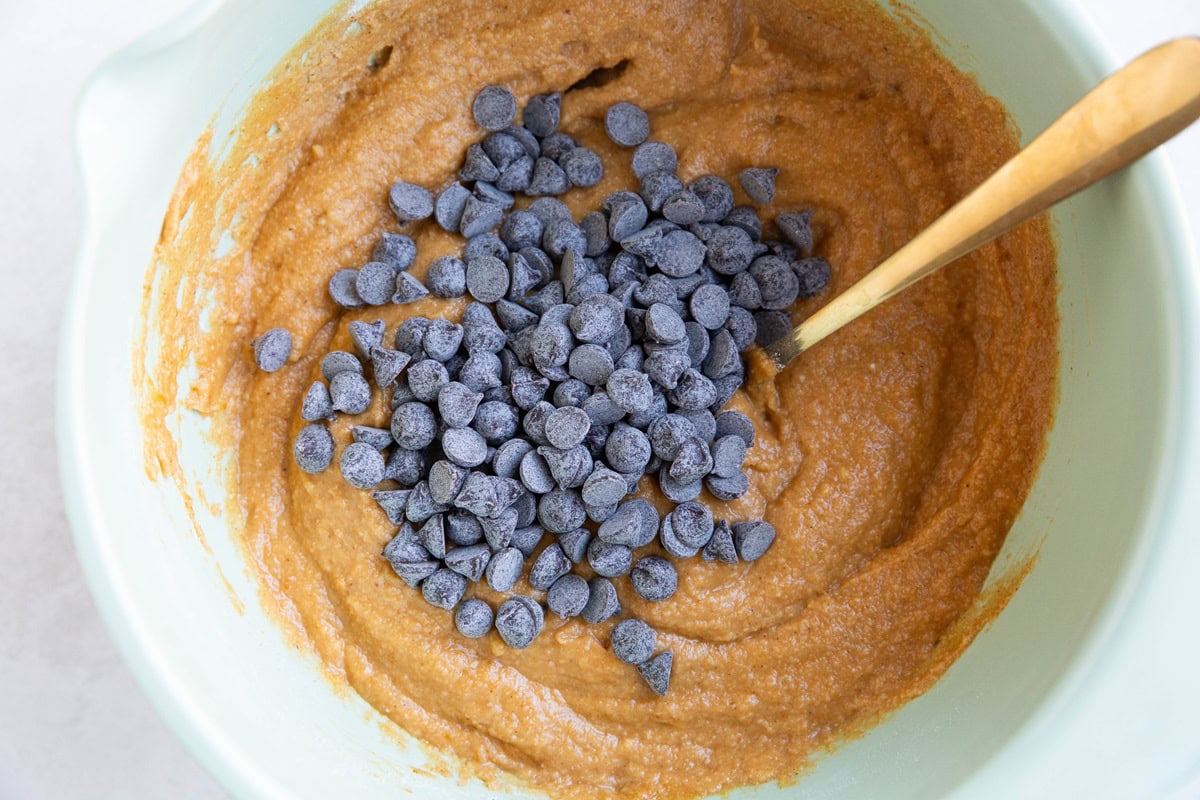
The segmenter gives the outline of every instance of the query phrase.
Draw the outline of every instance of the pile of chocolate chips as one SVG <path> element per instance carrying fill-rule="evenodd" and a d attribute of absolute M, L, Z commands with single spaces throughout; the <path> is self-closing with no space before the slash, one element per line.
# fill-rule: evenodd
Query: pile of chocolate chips
<path fill-rule="evenodd" d="M 354 487 L 369 489 L 398 531 L 382 552 L 398 576 L 434 606 L 452 611 L 460 634 L 477 639 L 493 629 L 512 648 L 528 648 L 544 626 L 543 604 L 530 595 L 510 593 L 528 566 L 528 584 L 554 614 L 600 623 L 622 613 L 613 580 L 628 574 L 633 590 L 650 602 L 665 601 L 677 590 L 676 560 L 696 556 L 730 563 L 762 557 L 776 536 L 766 521 L 721 521 L 698 499 L 703 489 L 719 500 L 734 500 L 749 489 L 742 464 L 756 434 L 750 418 L 722 407 L 746 379 L 742 351 L 790 332 L 789 306 L 827 286 L 831 269 L 811 254 L 810 212 L 780 213 L 774 221 L 786 241 L 767 241 L 755 209 L 735 206 L 731 185 L 712 174 L 683 184 L 672 146 L 649 139 L 649 117 L 630 103 L 610 107 L 604 123 L 611 140 L 630 149 L 640 191 L 617 191 L 577 223 L 556 195 L 602 180 L 602 159 L 558 129 L 561 96 L 533 96 L 516 127 L 517 101 L 506 88 L 490 86 L 478 94 L 472 112 L 489 136 L 468 148 L 459 178 L 435 195 L 404 181 L 390 187 L 389 203 L 402 227 L 425 218 L 468 239 L 461 256 L 432 261 L 423 284 L 408 272 L 416 256 L 415 242 L 404 234 L 386 232 L 363 268 L 337 271 L 328 285 L 334 301 L 349 308 L 471 295 L 461 322 L 411 317 L 387 340 L 384 322 L 349 324 L 356 352 L 331 351 L 302 403 L 303 427 L 293 445 L 298 466 L 315 474 L 331 465 L 336 447 L 324 420 L 365 412 L 375 390 L 391 393 L 390 429 L 356 425 L 339 461 L 342 474 Z M 618 659 L 636 665 L 651 689 L 663 696 L 670 685 L 672 651 L 655 652 L 657 635 L 644 621 L 625 618 L 612 629 L 610 647 Z M 275 328 L 253 342 L 262 369 L 281 368 L 291 349 L 290 334 Z M 753 202 L 771 204 L 778 169 L 750 167 L 738 177 Z M 651 475 L 674 508 L 664 516 L 636 493 L 642 475 Z M 496 608 L 467 593 L 480 580 L 509 597 Z M 666 555 L 634 555 L 655 541 Z M 539 198 L 515 211 L 518 195 Z"/>

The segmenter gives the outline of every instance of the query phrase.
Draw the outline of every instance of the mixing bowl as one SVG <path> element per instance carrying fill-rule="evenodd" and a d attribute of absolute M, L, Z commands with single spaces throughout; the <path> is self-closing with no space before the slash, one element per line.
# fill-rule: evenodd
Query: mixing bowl
<path fill-rule="evenodd" d="M 1200 771 L 1200 693 L 1193 678 L 1200 655 L 1194 614 L 1200 606 L 1200 485 L 1200 269 L 1187 245 L 1178 199 L 1161 158 L 1153 157 L 1055 210 L 1054 220 L 1060 248 L 1061 400 L 1041 475 L 993 570 L 992 581 L 1035 552 L 1037 562 L 1007 608 L 933 689 L 861 737 L 821 757 L 797 784 L 746 788 L 730 796 L 758 798 L 1109 797 L 1161 796 L 1179 788 Z M 237 796 L 492 798 L 502 794 L 428 770 L 437 761 L 351 692 L 333 690 L 310 655 L 290 644 L 262 609 L 256 583 L 224 520 L 205 503 L 195 504 L 200 535 L 193 530 L 176 485 L 146 477 L 132 375 L 146 271 L 178 170 L 197 138 L 211 121 L 216 151 L 273 65 L 329 10 L 326 0 L 211 0 L 107 62 L 93 78 L 80 103 L 77 142 L 85 188 L 82 245 L 60 351 L 59 440 L 64 485 L 78 550 L 101 611 L 132 669 L 169 724 L 217 778 Z M 916 0 L 912 5 L 950 57 L 1004 101 L 1027 136 L 1037 132 L 1115 66 L 1075 8 L 1063 0 Z M 183 412 L 179 419 L 188 494 L 221 501 L 220 454 L 203 438 L 204 420 Z M 354 36 L 351 3 L 334 7 Z"/>

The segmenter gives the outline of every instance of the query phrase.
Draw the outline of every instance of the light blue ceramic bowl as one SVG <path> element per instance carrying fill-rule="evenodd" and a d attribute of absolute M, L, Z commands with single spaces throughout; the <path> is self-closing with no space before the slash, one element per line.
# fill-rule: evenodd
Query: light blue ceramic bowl
<path fill-rule="evenodd" d="M 746 788 L 733 798 L 899 798 L 1157 797 L 1179 791 L 1200 772 L 1199 660 L 1200 560 L 1200 269 L 1185 240 L 1179 201 L 1162 161 L 1153 157 L 1059 208 L 1062 399 L 1041 475 L 994 572 L 1041 548 L 1036 566 L 1008 607 L 936 687 L 863 737 L 824 757 L 798 785 Z M 221 519 L 201 516 L 208 549 L 188 529 L 177 490 L 145 476 L 130 359 L 139 328 L 143 279 L 179 167 L 214 113 L 217 136 L 224 135 L 276 61 L 328 10 L 326 0 L 210 0 L 112 59 L 95 75 L 81 101 L 76 141 L 85 185 L 85 226 L 60 354 L 59 439 L 65 493 L 80 555 L 99 606 L 134 673 L 172 728 L 219 780 L 239 797 L 498 797 L 475 782 L 461 784 L 412 771 L 427 762 L 421 746 L 398 746 L 379 715 L 353 695 L 333 693 L 312 659 L 290 647 L 259 607 L 255 584 Z M 1075 8 L 1065 0 L 916 0 L 912 7 L 936 28 L 948 54 L 1006 103 L 1027 136 L 1041 129 L 1115 66 Z M 183 464 L 192 484 L 219 493 L 213 453 L 193 448 L 203 456 Z M 187 437 L 197 437 L 200 423 L 184 415 L 179 422 Z"/>

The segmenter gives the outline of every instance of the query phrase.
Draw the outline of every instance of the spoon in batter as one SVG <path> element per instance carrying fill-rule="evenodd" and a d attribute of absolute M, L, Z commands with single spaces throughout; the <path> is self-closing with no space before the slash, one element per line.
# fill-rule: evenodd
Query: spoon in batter
<path fill-rule="evenodd" d="M 1106 79 L 991 176 L 906 245 L 782 338 L 764 349 L 780 370 L 791 360 L 849 322 L 946 265 L 1143 156 L 1190 125 L 1200 116 L 1200 36 L 1172 40 L 1152 49 Z"/>

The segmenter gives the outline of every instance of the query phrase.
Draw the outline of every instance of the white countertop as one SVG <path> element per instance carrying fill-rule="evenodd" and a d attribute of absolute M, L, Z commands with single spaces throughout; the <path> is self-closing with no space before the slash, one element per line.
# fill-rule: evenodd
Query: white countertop
<path fill-rule="evenodd" d="M 172 736 L 139 690 L 100 622 L 77 564 L 62 507 L 53 437 L 53 391 L 57 332 L 77 240 L 76 180 L 70 136 L 75 99 L 85 78 L 105 56 L 188 7 L 190 0 L 110 0 L 94 3 L 51 1 L 32 3 L 0 2 L 0 227 L 0 350 L 5 356 L 0 404 L 0 798 L 220 798 L 226 795 Z M 1200 3 L 1195 0 L 1078 0 L 1096 22 L 1114 52 L 1123 61 L 1172 36 L 1200 33 Z M 1166 147 L 1184 195 L 1194 241 L 1200 242 L 1200 128 L 1199 124 Z"/>

